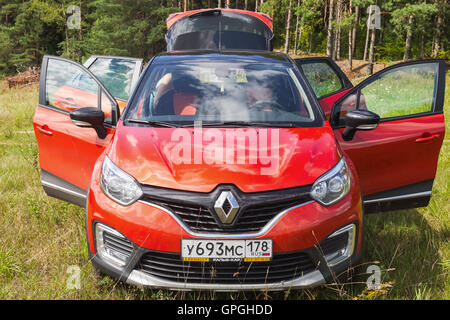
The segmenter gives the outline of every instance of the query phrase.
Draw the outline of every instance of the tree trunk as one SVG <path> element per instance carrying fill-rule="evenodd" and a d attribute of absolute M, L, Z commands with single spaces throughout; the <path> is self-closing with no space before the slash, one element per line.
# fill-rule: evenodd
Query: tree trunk
<path fill-rule="evenodd" d="M 298 40 L 298 46 L 300 46 L 300 42 L 302 38 L 303 33 L 304 17 L 303 15 L 300 21 L 299 31 Z"/>
<path fill-rule="evenodd" d="M 81 18 L 82 18 L 81 14 L 82 10 L 81 12 L 82 8 L 82 2 L 80 2 L 80 21 L 79 36 L 79 40 L 81 41 L 83 40 L 82 29 L 82 23 Z M 80 56 L 79 58 L 81 58 Z"/>
<path fill-rule="evenodd" d="M 361 7 L 357 6 L 355 8 L 355 17 L 354 24 L 352 32 L 352 55 L 355 55 L 356 41 L 357 28 L 360 22 L 360 8 Z"/>
<path fill-rule="evenodd" d="M 297 55 L 298 38 L 299 28 L 299 14 L 296 14 L 296 29 L 295 33 L 294 50 L 294 55 Z M 298 0 L 297 5 L 297 11 L 300 6 L 300 0 Z"/>
<path fill-rule="evenodd" d="M 245 0 L 244 6 L 244 10 L 247 10 L 248 8 L 248 0 Z"/>
<path fill-rule="evenodd" d="M 439 50 L 439 44 L 441 36 L 441 27 L 443 23 L 442 13 L 440 11 L 436 20 L 436 26 L 432 41 L 432 57 L 435 58 L 437 57 Z M 444 3 L 442 4 L 447 4 L 447 0 L 446 0 L 442 2 Z M 438 0 L 434 1 L 437 5 L 438 1 Z"/>
<path fill-rule="evenodd" d="M 368 19 L 366 25 L 367 29 L 366 36 L 364 52 L 363 59 L 365 61 L 367 61 L 367 53 L 369 41 L 370 29 L 368 26 L 369 21 L 370 23 L 372 11 L 370 11 L 368 17 Z"/>
<path fill-rule="evenodd" d="M 352 39 L 354 26 L 349 28 L 348 39 L 348 58 L 349 70 L 352 71 L 352 64 L 353 54 L 353 50 L 352 46 L 353 42 Z M 349 7 L 349 14 L 351 17 L 352 11 L 352 1 L 350 0 Z"/>
<path fill-rule="evenodd" d="M 386 19 L 382 19 L 382 24 L 379 35 L 378 42 L 379 45 L 382 45 L 384 38 L 385 22 Z"/>
<path fill-rule="evenodd" d="M 336 21 L 338 25 L 335 31 L 335 45 L 334 56 L 334 60 L 339 60 L 340 58 L 340 46 L 341 40 L 340 42 L 341 32 L 341 25 L 340 27 L 342 12 L 342 0 L 337 0 L 336 20 Z"/>
<path fill-rule="evenodd" d="M 260 1 L 256 0 L 255 3 L 255 12 L 259 11 L 258 10 L 258 2 Z"/>
<path fill-rule="evenodd" d="M 333 14 L 334 0 L 330 0 L 329 3 L 329 9 L 328 7 L 329 13 L 328 21 L 327 36 L 327 42 L 326 53 L 328 57 L 332 57 L 333 53 L 333 32 L 332 34 L 333 29 L 332 22 L 333 18 Z"/>
<path fill-rule="evenodd" d="M 218 8 L 221 8 L 221 0 L 218 0 Z"/>
<path fill-rule="evenodd" d="M 374 54 L 374 50 L 376 35 L 376 28 L 372 29 L 372 34 L 370 43 L 369 58 L 368 71 L 368 75 L 372 75 L 373 73 Z"/>
<path fill-rule="evenodd" d="M 238 9 L 239 5 L 239 0 L 236 0 L 235 9 Z"/>
<path fill-rule="evenodd" d="M 308 38 L 309 43 L 308 46 L 308 53 L 309 55 L 312 51 L 312 33 L 309 33 Z"/>
<path fill-rule="evenodd" d="M 413 34 L 412 27 L 414 19 L 413 15 L 410 15 L 408 19 L 408 26 L 405 44 L 405 50 L 403 60 L 409 60 L 411 56 L 411 43 Z"/>
<path fill-rule="evenodd" d="M 425 35 L 426 34 L 422 33 L 421 38 L 421 44 L 420 42 L 421 50 L 421 58 L 424 58 L 425 56 Z"/>
<path fill-rule="evenodd" d="M 226 0 L 226 2 L 225 7 L 229 9 L 230 7 L 230 0 Z"/>
<path fill-rule="evenodd" d="M 284 49 L 284 53 L 288 54 L 289 52 L 290 37 L 290 33 L 292 14 L 292 0 L 289 1 L 288 15 L 286 23 L 286 36 Z M 258 2 L 257 0 L 256 3 Z"/>
<path fill-rule="evenodd" d="M 184 10 L 186 13 L 187 9 L 187 0 L 184 0 Z"/>
<path fill-rule="evenodd" d="M 349 70 L 352 71 L 352 64 L 353 56 L 352 39 L 352 29 L 350 29 L 348 35 L 348 60 Z"/>

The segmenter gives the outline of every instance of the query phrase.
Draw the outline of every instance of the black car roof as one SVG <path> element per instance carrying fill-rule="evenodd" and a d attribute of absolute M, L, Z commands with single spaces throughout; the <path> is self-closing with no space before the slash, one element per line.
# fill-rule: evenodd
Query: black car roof
<path fill-rule="evenodd" d="M 200 50 L 196 51 L 175 51 L 162 53 L 155 57 L 154 61 L 151 63 L 169 63 L 195 61 L 212 61 L 216 60 L 225 61 L 254 62 L 252 63 L 278 63 L 291 64 L 292 60 L 287 55 L 283 53 L 263 51 L 207 51 Z"/>

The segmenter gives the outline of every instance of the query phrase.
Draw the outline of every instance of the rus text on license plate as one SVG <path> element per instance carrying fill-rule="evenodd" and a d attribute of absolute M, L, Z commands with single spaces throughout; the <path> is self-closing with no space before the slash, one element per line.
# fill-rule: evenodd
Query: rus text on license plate
<path fill-rule="evenodd" d="M 185 261 L 207 261 L 214 260 L 233 261 L 237 260 L 252 261 L 270 261 L 272 257 L 272 239 L 238 239 L 234 240 L 186 239 L 182 239 L 181 244 L 182 250 L 182 259 Z"/>

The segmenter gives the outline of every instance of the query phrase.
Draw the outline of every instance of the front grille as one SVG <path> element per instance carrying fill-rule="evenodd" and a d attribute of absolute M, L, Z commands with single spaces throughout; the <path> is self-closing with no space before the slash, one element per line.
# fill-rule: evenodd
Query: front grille
<path fill-rule="evenodd" d="M 152 200 L 151 202 L 166 208 L 176 215 L 184 224 L 188 226 L 190 230 L 197 232 L 205 232 L 212 233 L 225 232 L 230 234 L 256 232 L 260 230 L 279 213 L 287 209 L 301 204 L 310 199 L 299 199 L 279 201 L 268 204 L 261 204 L 251 205 L 241 209 L 236 218 L 236 221 L 230 226 L 225 226 L 219 223 L 215 217 L 207 207 L 201 205 L 197 205 L 186 203 L 179 203 L 172 201 Z"/>
<path fill-rule="evenodd" d="M 267 191 L 245 193 L 235 186 L 228 184 L 224 184 L 216 187 L 213 191 L 206 193 L 164 188 L 146 185 L 142 185 L 143 193 L 142 201 L 158 205 L 165 208 L 172 213 L 178 218 L 193 232 L 205 233 L 225 233 L 230 234 L 258 232 L 265 226 L 276 216 L 284 210 L 306 203 L 312 200 L 310 195 L 311 187 L 312 186 L 308 185 L 292 188 Z M 233 222 L 229 224 L 224 224 L 218 217 L 214 207 L 218 199 L 224 191 L 230 192 L 234 195 L 239 208 Z M 227 213 L 231 208 L 231 204 L 226 200 L 223 204 L 222 210 Z"/>
<path fill-rule="evenodd" d="M 307 201 L 305 199 L 297 199 L 293 200 L 279 201 L 271 204 L 260 204 L 247 207 L 238 218 L 237 222 L 233 228 L 237 227 L 241 229 L 241 232 L 245 230 L 248 231 L 258 231 L 262 228 L 271 220 L 277 215 L 285 210 L 301 204 Z"/>
<path fill-rule="evenodd" d="M 305 275 L 315 270 L 316 268 L 312 260 L 307 253 L 301 251 L 288 253 L 274 254 L 273 260 L 266 262 L 183 262 L 179 253 L 159 252 L 152 251 L 144 254 L 141 259 L 137 267 L 141 271 L 153 276 L 174 282 L 191 283 L 239 284 L 271 283 L 291 280 L 298 277 Z"/>

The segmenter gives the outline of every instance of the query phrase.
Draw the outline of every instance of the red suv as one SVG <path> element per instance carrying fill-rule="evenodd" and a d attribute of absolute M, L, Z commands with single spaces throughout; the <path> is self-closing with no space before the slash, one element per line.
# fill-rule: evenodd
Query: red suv
<path fill-rule="evenodd" d="M 86 230 L 89 254 L 95 267 L 127 283 L 166 288 L 227 290 L 300 288 L 324 283 L 361 260 L 363 234 L 363 213 L 426 206 L 430 198 L 444 132 L 443 104 L 445 85 L 445 63 L 439 59 L 404 63 L 387 68 L 354 87 L 332 60 L 323 58 L 293 60 L 281 53 L 208 50 L 165 53 L 154 57 L 141 74 L 142 59 L 94 56 L 83 66 L 64 58 L 45 56 L 42 64 L 39 101 L 34 120 L 34 128 L 38 144 L 43 186 L 48 195 L 86 207 Z"/>

